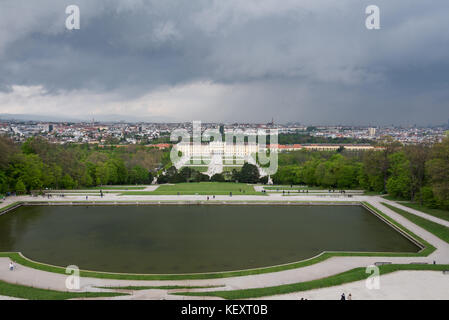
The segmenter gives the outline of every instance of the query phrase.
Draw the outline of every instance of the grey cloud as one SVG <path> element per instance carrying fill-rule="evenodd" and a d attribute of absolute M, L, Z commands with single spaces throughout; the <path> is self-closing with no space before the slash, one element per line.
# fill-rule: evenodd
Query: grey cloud
<path fill-rule="evenodd" d="M 368 31 L 364 26 L 364 8 L 373 1 L 343 0 L 339 1 L 285 0 L 240 1 L 236 0 L 219 1 L 199 0 L 188 1 L 136 0 L 77 1 L 43 0 L 37 5 L 33 1 L 7 0 L 0 2 L 0 90 L 6 91 L 15 85 L 44 87 L 48 95 L 56 95 L 62 91 L 85 90 L 105 94 L 112 93 L 124 102 L 170 86 L 176 87 L 203 81 L 226 85 L 233 89 L 229 95 L 220 95 L 214 106 L 215 120 L 263 120 L 274 116 L 280 121 L 362 123 L 421 123 L 436 122 L 447 118 L 449 34 L 448 2 L 443 0 L 375 1 L 381 9 L 381 31 Z M 81 30 L 70 32 L 64 29 L 65 6 L 77 3 L 81 10 Z M 189 120 L 193 111 L 180 104 L 178 117 Z"/>

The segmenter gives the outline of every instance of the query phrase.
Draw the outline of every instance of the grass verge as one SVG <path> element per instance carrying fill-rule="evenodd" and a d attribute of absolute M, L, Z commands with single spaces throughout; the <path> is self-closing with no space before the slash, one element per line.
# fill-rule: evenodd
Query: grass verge
<path fill-rule="evenodd" d="M 15 202 L 11 204 L 4 207 L 0 209 L 0 213 L 1 213 L 21 203 L 22 202 Z"/>
<path fill-rule="evenodd" d="M 390 205 L 385 203 L 381 203 L 383 205 L 404 217 L 417 225 L 430 232 L 441 239 L 448 243 L 449 243 L 449 228 L 434 222 L 413 214 L 406 211 Z"/>
<path fill-rule="evenodd" d="M 79 298 L 86 298 L 113 297 L 117 296 L 128 295 L 123 293 L 107 292 L 66 292 L 36 288 L 0 281 L 0 295 L 24 299 L 35 300 L 61 300 Z"/>
<path fill-rule="evenodd" d="M 176 194 L 185 195 L 228 195 L 232 192 L 233 195 L 265 195 L 261 192 L 256 192 L 253 186 L 244 183 L 210 182 L 201 182 L 197 183 L 181 183 L 173 185 L 160 185 L 155 191 L 134 191 L 122 192 L 121 195 L 178 195 Z"/>
<path fill-rule="evenodd" d="M 264 186 L 264 189 L 269 190 L 280 190 L 278 191 L 287 190 L 317 190 L 321 191 L 325 190 L 325 188 L 319 187 L 298 186 Z M 328 190 L 327 188 L 326 190 Z"/>
<path fill-rule="evenodd" d="M 79 189 L 82 190 L 142 190 L 146 188 L 148 186 L 128 186 L 124 185 L 126 186 L 109 186 L 97 187 L 93 187 L 85 189 Z"/>
<path fill-rule="evenodd" d="M 292 293 L 335 286 L 343 284 L 367 279 L 371 275 L 366 272 L 366 268 L 356 268 L 346 272 L 320 279 L 304 282 L 277 286 L 261 288 L 248 289 L 228 291 L 196 292 L 186 292 L 172 293 L 176 295 L 189 296 L 213 296 L 228 299 L 240 299 L 257 298 L 276 295 Z M 425 270 L 432 271 L 442 271 L 449 270 L 449 265 L 394 265 L 392 264 L 379 266 L 380 274 L 383 275 L 398 271 L 421 271 Z"/>
<path fill-rule="evenodd" d="M 440 209 L 434 209 L 423 206 L 416 203 L 406 202 L 401 202 L 400 204 L 410 208 L 413 209 L 426 213 L 435 217 L 449 221 L 449 211 Z"/>

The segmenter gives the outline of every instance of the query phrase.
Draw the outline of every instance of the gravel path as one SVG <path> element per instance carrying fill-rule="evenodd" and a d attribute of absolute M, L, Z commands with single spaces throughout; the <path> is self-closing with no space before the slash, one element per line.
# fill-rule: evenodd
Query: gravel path
<path fill-rule="evenodd" d="M 261 298 L 263 299 L 278 300 L 299 300 L 302 298 L 310 300 L 339 300 L 342 293 L 347 297 L 350 293 L 352 296 L 352 300 L 449 300 L 449 274 L 443 274 L 442 272 L 430 271 L 400 271 L 389 274 L 380 277 L 379 289 L 367 289 L 365 281 L 359 281 L 332 287 L 301 292 Z"/>

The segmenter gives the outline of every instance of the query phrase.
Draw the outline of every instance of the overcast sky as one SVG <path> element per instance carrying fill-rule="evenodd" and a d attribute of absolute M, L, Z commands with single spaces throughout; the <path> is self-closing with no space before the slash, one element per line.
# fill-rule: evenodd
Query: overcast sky
<path fill-rule="evenodd" d="M 447 123 L 449 115 L 449 1 L 445 0 L 257 0 L 38 0 L 0 0 L 0 114 L 34 114 L 86 119 L 102 119 L 115 118 L 152 121 L 175 121 L 266 122 L 274 118 L 276 122 L 299 122 L 307 124 L 416 124 L 421 125 Z M 65 26 L 65 7 L 78 4 L 81 12 L 81 29 L 69 31 Z M 373 4 L 380 7 L 381 30 L 367 30 L 365 26 L 365 7 Z"/>

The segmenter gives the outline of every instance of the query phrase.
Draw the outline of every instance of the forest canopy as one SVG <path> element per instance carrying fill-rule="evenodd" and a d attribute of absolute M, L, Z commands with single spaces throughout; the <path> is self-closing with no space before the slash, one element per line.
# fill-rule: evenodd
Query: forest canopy
<path fill-rule="evenodd" d="M 15 144 L 5 137 L 0 137 L 0 193 L 12 192 L 23 193 L 33 190 L 52 189 L 73 189 L 77 188 L 116 184 L 120 185 L 129 184 L 146 184 L 151 183 L 157 170 L 169 162 L 169 156 L 168 152 L 149 147 L 133 145 L 122 147 L 106 147 L 102 148 L 97 145 L 79 144 L 60 145 L 48 143 L 45 139 L 38 137 L 31 138 L 21 145 Z"/>

